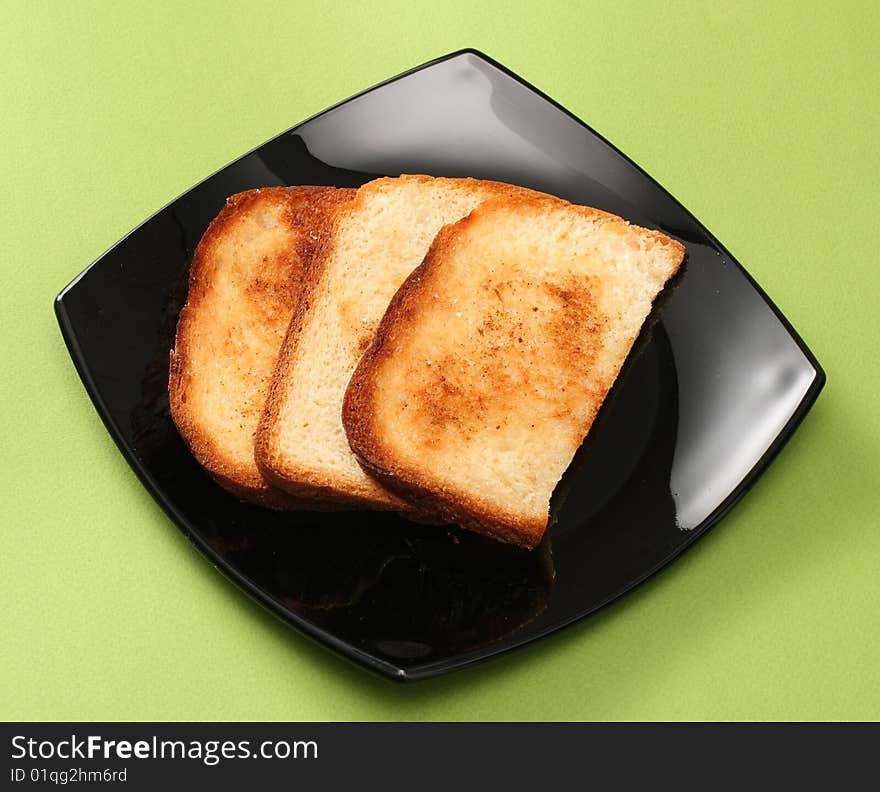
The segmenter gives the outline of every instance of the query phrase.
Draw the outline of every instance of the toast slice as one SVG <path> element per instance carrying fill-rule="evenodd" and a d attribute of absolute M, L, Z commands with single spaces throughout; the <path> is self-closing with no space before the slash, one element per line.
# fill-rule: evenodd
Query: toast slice
<path fill-rule="evenodd" d="M 466 218 L 440 231 L 425 259 L 397 292 L 348 386 L 342 418 L 354 453 L 381 481 L 413 503 L 478 532 L 532 549 L 546 531 L 551 494 L 585 436 L 651 309 L 652 301 L 683 261 L 685 247 L 658 232 L 636 227 L 613 215 L 554 199 L 517 196 L 485 203 Z"/>
<path fill-rule="evenodd" d="M 188 299 L 179 317 L 174 347 L 170 354 L 169 394 L 172 419 L 196 458 L 218 483 L 241 498 L 277 508 L 297 508 L 305 505 L 269 485 L 254 463 L 254 437 L 281 343 L 300 295 L 302 283 L 315 249 L 326 230 L 330 209 L 354 196 L 355 191 L 320 187 L 292 187 L 252 190 L 231 197 L 205 233 L 196 250 L 190 271 Z"/>
<path fill-rule="evenodd" d="M 376 179 L 360 188 L 353 203 L 337 207 L 328 243 L 317 256 L 303 300 L 294 316 L 281 352 L 256 443 L 256 461 L 267 480 L 297 496 L 329 500 L 357 507 L 410 511 L 409 505 L 364 472 L 349 448 L 341 418 L 342 401 L 349 379 L 397 288 L 422 260 L 440 227 L 464 217 L 486 199 L 529 192 L 506 184 L 468 179 L 433 178 L 426 175 Z"/>

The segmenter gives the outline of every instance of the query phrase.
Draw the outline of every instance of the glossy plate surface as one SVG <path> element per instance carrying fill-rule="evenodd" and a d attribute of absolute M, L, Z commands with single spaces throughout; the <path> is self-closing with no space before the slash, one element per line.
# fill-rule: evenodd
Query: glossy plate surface
<path fill-rule="evenodd" d="M 735 260 L 688 211 L 610 144 L 532 87 L 480 53 L 463 51 L 426 65 L 346 101 L 268 142 L 212 176 L 167 206 L 108 251 L 59 295 L 55 308 L 70 354 L 106 426 L 145 485 L 190 539 L 239 586 L 296 628 L 375 671 L 403 680 L 436 675 L 525 643 L 593 612 L 630 589 L 681 553 L 725 513 L 763 470 L 812 404 L 824 384 L 824 372 L 795 332 Z M 523 185 L 612 212 L 680 239 L 689 251 L 683 271 L 662 293 L 588 439 L 553 496 L 553 525 L 540 549 L 529 555 L 460 531 L 412 525 L 394 516 L 368 512 L 279 514 L 238 502 L 212 482 L 189 454 L 170 419 L 167 394 L 168 354 L 185 291 L 188 262 L 205 228 L 231 194 L 260 186 L 301 184 L 357 186 L 376 176 L 405 173 L 489 178 Z"/>

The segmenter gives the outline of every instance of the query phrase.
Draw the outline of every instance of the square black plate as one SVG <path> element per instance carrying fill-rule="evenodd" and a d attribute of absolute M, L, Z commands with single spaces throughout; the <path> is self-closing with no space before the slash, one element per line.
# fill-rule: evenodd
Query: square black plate
<path fill-rule="evenodd" d="M 587 126 L 507 69 L 476 51 L 465 50 L 427 64 L 356 96 L 285 132 L 210 177 L 154 215 L 96 261 L 61 293 L 54 305 L 69 352 L 103 422 L 144 484 L 188 537 L 243 590 L 301 631 L 373 670 L 398 679 L 423 678 L 458 668 L 533 640 L 599 609 L 654 573 L 692 544 L 740 498 L 794 430 L 825 384 L 822 369 L 795 331 L 745 271 L 693 216 L 643 171 Z M 185 291 L 188 262 L 205 228 L 230 194 L 255 187 L 291 184 L 357 186 L 377 176 L 405 173 L 488 178 L 520 184 L 604 209 L 677 238 L 687 245 L 687 264 L 659 300 L 586 442 L 553 496 L 554 522 L 541 548 L 529 555 L 457 530 L 420 527 L 391 515 L 367 512 L 279 514 L 237 502 L 204 474 L 187 450 L 170 419 L 167 396 L 168 354 Z"/>

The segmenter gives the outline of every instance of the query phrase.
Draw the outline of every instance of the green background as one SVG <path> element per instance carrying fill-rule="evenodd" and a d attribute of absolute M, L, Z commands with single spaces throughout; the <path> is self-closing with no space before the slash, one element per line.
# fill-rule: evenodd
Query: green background
<path fill-rule="evenodd" d="M 880 147 L 877 7 L 876 3 L 690 3 L 404 2 L 391 3 L 2 3 L 0 104 L 2 432 L 0 717 L 14 719 L 880 719 L 880 559 L 877 322 Z M 464 672 L 410 687 L 373 678 L 291 632 L 243 596 L 202 558 L 144 491 L 104 430 L 68 359 L 52 311 L 52 298 L 73 276 L 149 214 L 246 150 L 337 101 L 426 60 L 466 46 L 480 48 L 526 78 L 600 131 L 669 189 L 739 258 L 790 319 L 828 371 L 827 388 L 790 443 L 730 517 L 671 568 L 601 614 L 532 647 Z"/>

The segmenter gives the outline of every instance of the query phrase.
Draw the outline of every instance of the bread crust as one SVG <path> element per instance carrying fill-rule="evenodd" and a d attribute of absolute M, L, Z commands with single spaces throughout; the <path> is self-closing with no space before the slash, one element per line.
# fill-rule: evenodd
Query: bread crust
<path fill-rule="evenodd" d="M 358 202 L 359 190 L 346 201 L 334 207 L 328 217 L 328 221 L 320 230 L 310 268 L 303 279 L 301 297 L 295 309 L 282 344 L 255 439 L 255 461 L 263 477 L 280 491 L 297 498 L 337 503 L 351 508 L 406 509 L 408 505 L 403 501 L 377 502 L 375 498 L 362 498 L 350 493 L 347 497 L 340 496 L 331 479 L 317 475 L 313 471 L 294 464 L 278 451 L 278 441 L 282 428 L 280 416 L 285 394 L 284 385 L 299 358 L 298 341 L 309 316 L 311 306 L 324 275 L 334 229 L 342 213 L 358 208 L 364 199 Z"/>
<path fill-rule="evenodd" d="M 568 201 L 548 196 L 513 195 L 484 203 L 467 217 L 442 229 L 435 239 L 423 261 L 404 282 L 391 301 L 371 344 L 362 357 L 350 381 L 343 403 L 343 422 L 351 448 L 361 465 L 390 489 L 418 506 L 473 531 L 530 549 L 538 546 L 547 527 L 549 515 L 541 519 L 532 519 L 511 509 L 503 510 L 489 506 L 473 493 L 441 487 L 421 471 L 400 463 L 377 426 L 377 407 L 382 408 L 377 396 L 376 374 L 395 354 L 399 354 L 401 328 L 418 320 L 420 302 L 429 294 L 441 289 L 444 284 L 436 282 L 444 257 L 452 251 L 465 231 L 484 213 L 500 207 L 514 210 L 518 207 L 572 207 Z M 657 231 L 639 229 L 646 237 L 671 246 L 679 266 L 685 254 L 684 246 Z M 575 207 L 586 217 L 592 217 L 604 223 L 629 223 L 614 215 L 587 207 Z M 597 383 L 607 393 L 616 378 L 616 374 L 609 381 Z M 595 412 L 583 427 L 583 438 L 589 432 Z"/>
<path fill-rule="evenodd" d="M 216 251 L 242 218 L 264 205 L 279 210 L 287 232 L 293 236 L 294 248 L 283 262 L 267 254 L 262 261 L 280 270 L 287 267 L 281 288 L 276 282 L 270 291 L 261 281 L 259 272 L 248 272 L 243 282 L 234 285 L 241 292 L 252 290 L 273 309 L 272 321 L 286 325 L 289 313 L 301 298 L 301 281 L 296 269 L 301 266 L 307 274 L 317 245 L 315 229 L 324 229 L 333 206 L 351 198 L 355 191 L 324 187 L 264 187 L 228 197 L 224 207 L 211 223 L 197 246 L 190 269 L 187 301 L 179 316 L 174 346 L 170 351 L 169 370 L 169 404 L 175 425 L 196 459 L 221 486 L 239 498 L 275 509 L 315 508 L 314 504 L 273 487 L 254 466 L 236 458 L 218 440 L 199 408 L 188 402 L 188 393 L 198 378 L 206 375 L 199 367 L 196 351 L 204 332 L 214 332 L 207 325 L 217 320 L 209 316 L 212 292 L 217 286 Z M 237 383 L 249 399 L 260 400 L 269 383 L 243 383 L 240 379 Z M 260 356 L 273 356 L 275 351 L 263 347 Z M 240 321 L 254 320 L 243 308 Z"/>
<path fill-rule="evenodd" d="M 386 189 L 396 189 L 401 181 L 429 188 L 438 182 L 454 182 L 461 190 L 478 190 L 498 197 L 524 194 L 544 195 L 515 185 L 469 178 L 441 179 L 421 174 L 406 174 L 399 177 L 385 177 L 374 180 L 360 188 L 353 200 L 336 207 L 323 235 L 303 287 L 303 296 L 294 314 L 281 350 L 264 412 L 257 432 L 255 458 L 262 475 L 275 486 L 296 496 L 332 501 L 352 507 L 400 511 L 410 518 L 432 523 L 444 520 L 420 505 L 414 506 L 408 498 L 385 486 L 381 478 L 362 487 L 353 482 L 343 482 L 285 457 L 279 450 L 279 438 L 283 428 L 280 416 L 286 396 L 285 385 L 302 358 L 299 342 L 311 317 L 311 306 L 322 297 L 327 261 L 333 250 L 334 230 L 347 215 L 356 213 L 364 208 L 371 195 Z"/>

